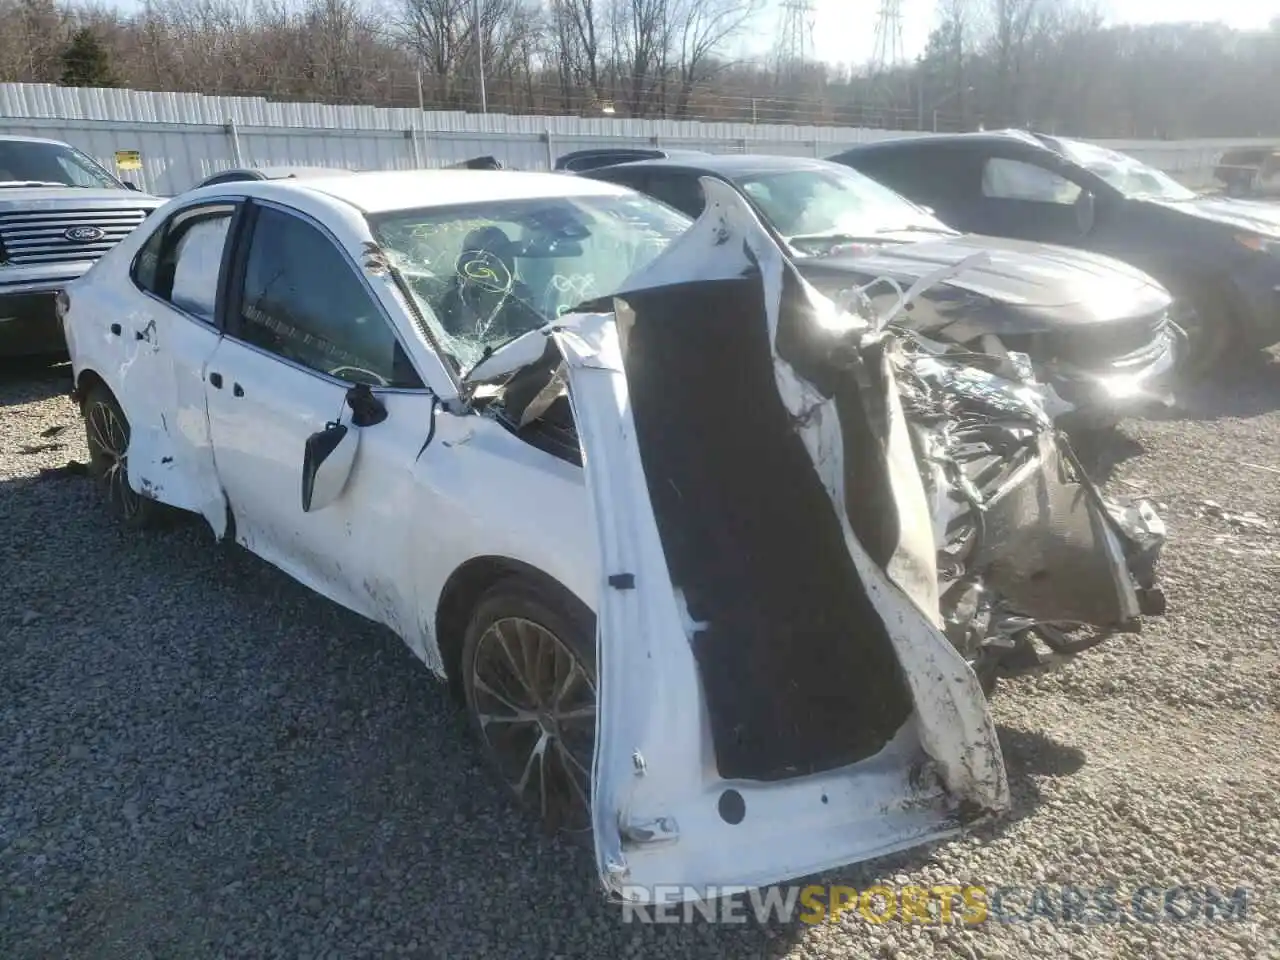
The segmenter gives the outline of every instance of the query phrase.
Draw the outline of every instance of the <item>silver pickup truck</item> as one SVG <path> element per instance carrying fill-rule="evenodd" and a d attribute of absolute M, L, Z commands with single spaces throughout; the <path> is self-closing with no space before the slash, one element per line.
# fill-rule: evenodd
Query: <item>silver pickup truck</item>
<path fill-rule="evenodd" d="M 70 281 L 85 273 L 103 254 L 137 227 L 164 200 L 139 193 L 136 188 L 119 180 L 89 156 L 60 141 L 0 135 L 0 357 L 62 352 L 65 347 L 55 311 L 55 296 Z"/>

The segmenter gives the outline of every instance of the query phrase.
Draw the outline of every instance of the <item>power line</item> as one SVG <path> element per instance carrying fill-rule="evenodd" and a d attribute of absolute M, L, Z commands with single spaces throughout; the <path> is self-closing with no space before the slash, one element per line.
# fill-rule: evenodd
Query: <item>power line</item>
<path fill-rule="evenodd" d="M 872 64 L 872 75 L 879 76 L 899 66 L 905 59 L 903 32 L 902 0 L 880 0 L 877 15 L 874 38 L 874 52 Z"/>

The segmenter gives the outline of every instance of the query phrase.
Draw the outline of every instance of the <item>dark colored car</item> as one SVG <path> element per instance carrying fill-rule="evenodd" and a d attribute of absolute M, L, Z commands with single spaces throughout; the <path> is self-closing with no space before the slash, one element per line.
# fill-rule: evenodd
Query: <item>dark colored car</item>
<path fill-rule="evenodd" d="M 607 147 L 585 149 L 567 153 L 557 158 L 554 169 L 558 171 L 573 172 L 581 172 L 618 164 L 653 159 L 674 159 L 699 158 L 708 155 L 701 151 L 684 149 L 676 149 L 629 147 Z"/>
<path fill-rule="evenodd" d="M 961 230 L 1067 245 L 1115 257 L 1154 275 L 1178 300 L 1176 319 L 1190 334 L 1190 362 L 1205 371 L 1232 349 L 1265 347 L 1280 340 L 1280 207 L 1260 202 L 1197 195 L 1165 174 L 1126 155 L 1081 141 L 1015 132 L 943 135 L 894 139 L 857 146 L 832 158 L 933 209 L 943 221 Z"/>
<path fill-rule="evenodd" d="M 888 276 L 905 289 L 920 278 L 979 253 L 987 253 L 988 262 L 971 264 L 924 293 L 903 322 L 921 333 L 986 350 L 992 345 L 983 337 L 994 334 L 1007 349 L 1025 352 L 1062 397 L 1078 406 L 1083 419 L 1105 422 L 1162 394 L 1178 360 L 1180 339 L 1167 318 L 1170 296 L 1156 281 L 1130 266 L 1111 259 L 1061 247 L 958 233 L 934 217 L 930 212 L 849 168 L 823 161 L 780 156 L 706 155 L 697 161 L 653 160 L 596 169 L 583 175 L 631 187 L 695 217 L 704 207 L 701 177 L 713 177 L 729 183 L 745 196 L 779 238 L 804 277 L 829 296 Z M 898 294 L 881 284 L 877 302 L 888 305 Z"/>
<path fill-rule="evenodd" d="M 269 166 L 254 168 L 232 168 L 213 174 L 196 184 L 192 189 L 213 185 L 233 182 L 287 179 L 314 178 L 350 174 L 354 172 L 344 168 L 305 166 Z"/>

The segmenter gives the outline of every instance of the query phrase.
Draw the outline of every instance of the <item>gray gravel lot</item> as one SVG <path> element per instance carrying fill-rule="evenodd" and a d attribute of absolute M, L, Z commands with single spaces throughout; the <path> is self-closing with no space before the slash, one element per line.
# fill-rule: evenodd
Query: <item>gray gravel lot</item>
<path fill-rule="evenodd" d="M 488 779 L 452 701 L 395 637 L 313 595 L 241 550 L 218 547 L 195 525 L 146 536 L 129 535 L 106 517 L 86 479 L 40 473 L 86 457 L 82 427 L 65 393 L 66 368 L 0 370 L 0 869 L 0 957 L 623 957 L 1280 957 L 1280 721 L 1280 361 L 1265 355 L 1235 370 L 1228 386 L 1191 392 L 1175 417 L 1130 422 L 1098 456 L 1115 492 L 1147 491 L 1165 503 L 1172 536 L 1163 567 L 1171 614 L 1049 675 L 1004 683 L 995 705 L 1016 807 L 1005 823 L 936 849 L 846 870 L 827 881 L 1063 885 L 1250 887 L 1246 919 L 1213 923 L 988 923 L 976 929 L 872 924 L 851 913 L 838 924 L 638 926 L 597 895 L 590 856 L 532 833 Z M 1229 511 L 1252 511 L 1268 527 L 1232 520 Z"/>

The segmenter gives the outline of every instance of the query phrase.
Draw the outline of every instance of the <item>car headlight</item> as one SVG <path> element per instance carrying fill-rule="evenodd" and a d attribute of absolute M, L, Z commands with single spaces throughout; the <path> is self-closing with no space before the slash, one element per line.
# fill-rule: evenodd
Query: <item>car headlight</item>
<path fill-rule="evenodd" d="M 1235 235 L 1237 242 L 1249 249 L 1258 252 L 1280 255 L 1280 237 L 1276 237 L 1249 233 Z"/>

